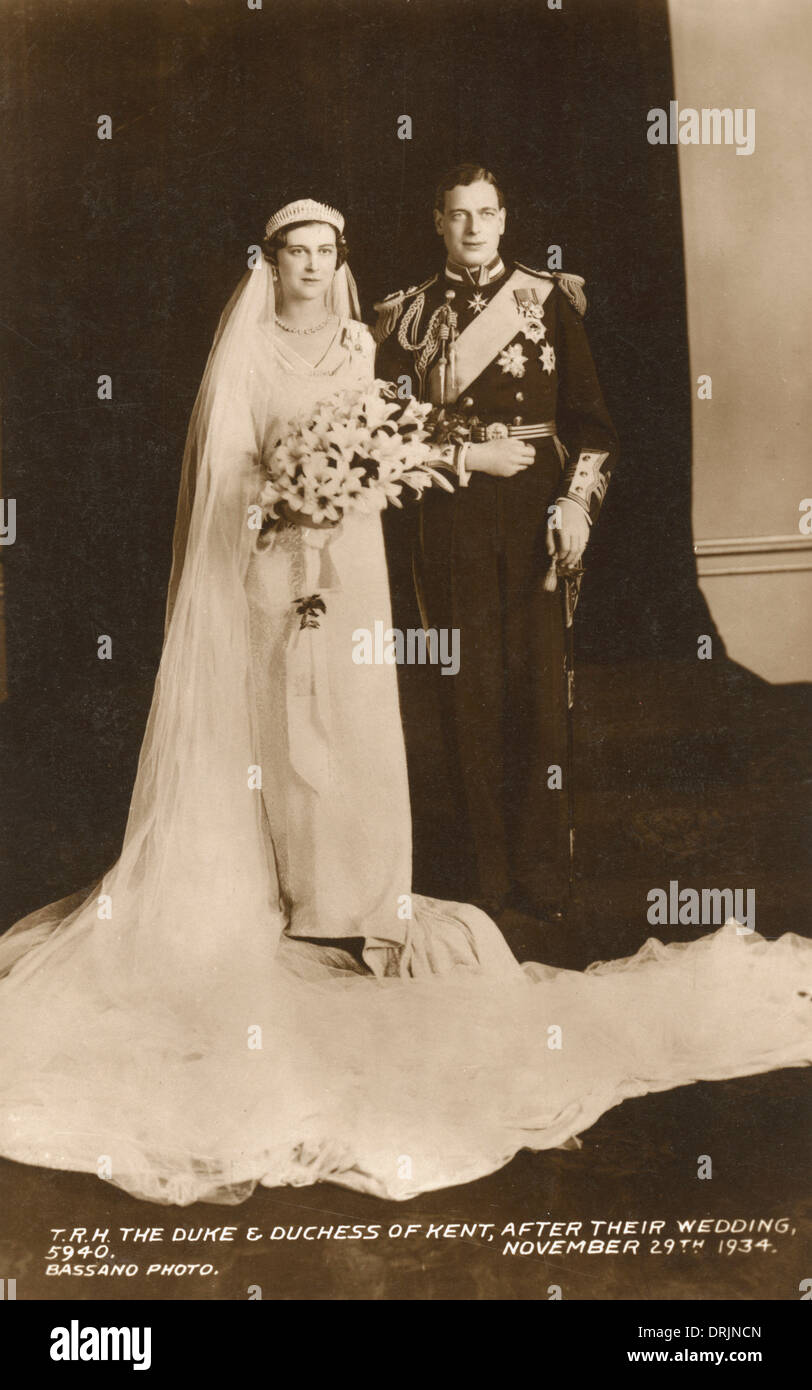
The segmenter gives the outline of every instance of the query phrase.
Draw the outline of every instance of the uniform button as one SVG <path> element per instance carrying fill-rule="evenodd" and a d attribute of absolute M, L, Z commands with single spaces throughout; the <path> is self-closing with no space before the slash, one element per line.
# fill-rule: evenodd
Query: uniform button
<path fill-rule="evenodd" d="M 523 424 L 523 418 L 520 416 L 515 416 L 512 422 L 514 426 L 519 426 Z"/>
<path fill-rule="evenodd" d="M 515 394 L 515 398 L 517 402 L 524 402 L 524 394 L 521 390 L 517 390 Z"/>
<path fill-rule="evenodd" d="M 467 408 L 471 408 L 474 404 L 473 397 L 467 396 L 462 399 L 462 405 Z"/>

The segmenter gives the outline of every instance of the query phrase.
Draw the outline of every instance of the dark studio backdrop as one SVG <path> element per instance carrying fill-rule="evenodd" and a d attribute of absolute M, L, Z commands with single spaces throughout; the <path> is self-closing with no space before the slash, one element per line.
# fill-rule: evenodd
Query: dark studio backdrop
<path fill-rule="evenodd" d="M 509 202 L 507 252 L 543 268 L 550 243 L 563 247 L 563 268 L 587 277 L 589 337 L 622 444 L 622 463 L 591 546 L 578 623 L 579 657 L 590 662 L 695 658 L 697 634 L 715 631 L 696 584 L 690 525 L 690 398 L 676 149 L 647 145 L 645 113 L 673 96 L 666 0 L 566 0 L 560 12 L 537 0 L 267 0 L 259 12 L 240 0 L 28 0 L 3 8 L 7 238 L 2 270 L 5 292 L 4 493 L 17 501 L 17 541 L 5 551 L 10 699 L 5 707 L 27 764 L 15 788 L 50 849 L 54 895 L 104 867 L 119 842 L 159 654 L 177 484 L 186 425 L 216 321 L 270 212 L 293 197 L 313 195 L 342 207 L 367 319 L 374 299 L 434 272 L 442 249 L 430 222 L 434 185 L 443 168 L 462 158 L 481 160 L 500 174 Z M 39 857 L 39 875 L 19 909 L 49 900 Z M 113 400 L 97 400 L 98 375 L 112 376 Z M 112 637 L 113 661 L 98 660 L 97 637 Z M 112 116 L 113 139 L 97 139 L 97 117 Z M 397 138 L 399 116 L 412 117 L 412 139 Z M 68 817 L 73 844 L 53 848 Z"/>

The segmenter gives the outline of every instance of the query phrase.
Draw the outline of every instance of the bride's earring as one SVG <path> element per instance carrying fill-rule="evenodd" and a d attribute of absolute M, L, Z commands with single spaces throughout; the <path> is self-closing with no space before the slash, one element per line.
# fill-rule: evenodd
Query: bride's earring
<path fill-rule="evenodd" d="M 272 265 L 271 270 L 273 282 L 278 282 L 279 278 L 279 274 L 278 269 L 275 265 Z"/>

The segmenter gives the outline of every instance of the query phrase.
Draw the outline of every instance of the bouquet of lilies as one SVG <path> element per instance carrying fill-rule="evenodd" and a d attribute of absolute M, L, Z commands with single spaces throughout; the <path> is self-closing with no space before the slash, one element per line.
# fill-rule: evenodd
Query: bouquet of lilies
<path fill-rule="evenodd" d="M 453 492 L 453 487 L 437 468 L 443 446 L 465 439 L 461 419 L 438 407 L 409 397 L 401 399 L 392 383 L 375 381 L 368 388 L 339 392 L 319 404 L 313 417 L 297 424 L 275 445 L 266 464 L 266 479 L 259 498 L 264 528 L 279 521 L 282 506 L 317 524 L 335 524 L 351 511 L 378 512 L 390 504 L 400 507 L 404 487 L 419 496 L 433 483 Z"/>

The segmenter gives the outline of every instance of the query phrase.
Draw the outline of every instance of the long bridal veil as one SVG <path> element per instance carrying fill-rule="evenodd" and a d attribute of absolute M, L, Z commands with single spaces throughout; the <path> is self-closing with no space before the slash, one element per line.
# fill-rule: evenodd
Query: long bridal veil
<path fill-rule="evenodd" d="M 257 336 L 273 319 L 272 278 L 264 262 L 246 275 L 223 313 L 193 412 L 183 462 L 164 646 L 119 860 L 83 902 L 63 917 L 59 903 L 21 922 L 2 942 L 0 961 L 29 947 L 33 931 L 44 943 L 17 968 L 41 971 L 46 955 L 78 954 L 106 993 L 132 1004 L 137 994 L 171 1003 L 192 998 L 200 1006 L 223 987 L 236 959 L 244 959 L 247 969 L 268 970 L 276 941 L 268 923 L 278 919 L 278 893 L 268 868 L 274 861 L 265 853 L 260 798 L 249 787 L 251 769 L 257 762 L 246 600 L 242 583 L 253 534 L 247 523 L 248 509 L 257 492 L 256 452 L 271 402 L 266 378 L 258 382 L 255 361 Z"/>

